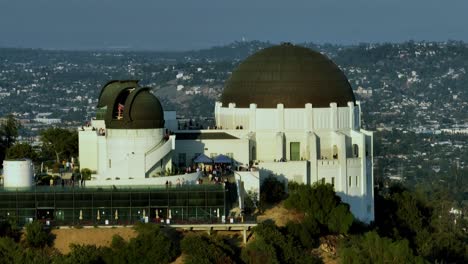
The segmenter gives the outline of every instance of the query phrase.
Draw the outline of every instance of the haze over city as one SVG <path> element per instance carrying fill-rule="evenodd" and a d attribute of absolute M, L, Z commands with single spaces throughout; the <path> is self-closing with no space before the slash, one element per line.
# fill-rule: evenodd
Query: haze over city
<path fill-rule="evenodd" d="M 181 1 L 141 0 L 0 0 L 0 249 L 0 263 L 225 263 L 256 264 L 277 263 L 320 264 L 351 263 L 468 263 L 468 31 L 467 0 L 356 0 L 350 1 L 328 0 Z"/>
<path fill-rule="evenodd" d="M 437 0 L 391 1 L 360 0 L 354 1 L 321 0 L 315 1 L 300 0 L 291 2 L 274 0 L 243 1 L 161 1 L 141 0 L 135 1 L 113 0 L 95 1 L 91 0 L 71 1 L 49 0 L 20 0 L 16 1 L 0 0 L 0 47 L 17 47 L 59 49 L 109 49 L 182 50 L 206 48 L 216 45 L 222 45 L 241 39 L 268 41 L 275 43 L 286 41 L 297 43 L 306 42 L 344 44 L 351 44 L 363 42 L 401 42 L 410 40 L 425 41 L 468 40 L 468 16 L 464 15 L 468 7 L 468 2 L 460 0 L 444 1 Z"/>

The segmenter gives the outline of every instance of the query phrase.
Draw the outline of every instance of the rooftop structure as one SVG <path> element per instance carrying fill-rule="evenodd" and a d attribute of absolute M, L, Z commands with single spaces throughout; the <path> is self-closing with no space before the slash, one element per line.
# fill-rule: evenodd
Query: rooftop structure
<path fill-rule="evenodd" d="M 245 191 L 259 192 L 259 183 L 268 176 L 274 176 L 285 182 L 292 181 L 305 184 L 319 182 L 332 184 L 340 197 L 349 204 L 355 217 L 365 222 L 374 220 L 373 181 L 373 137 L 372 132 L 361 129 L 361 110 L 347 79 L 341 70 L 324 55 L 306 48 L 286 43 L 259 51 L 242 62 L 227 82 L 220 101 L 216 102 L 214 111 L 216 125 L 215 130 L 182 130 L 163 119 L 176 114 L 165 114 L 158 99 L 146 88 L 139 87 L 137 81 L 112 81 L 103 86 L 99 99 L 96 120 L 91 120 L 91 128 L 83 128 L 79 133 L 80 145 L 80 163 L 83 168 L 88 168 L 96 172 L 89 184 L 102 186 L 154 184 L 165 179 L 166 172 L 176 168 L 189 171 L 199 165 L 193 161 L 202 154 L 212 158 L 221 154 L 231 161 L 239 182 L 244 181 Z M 193 183 L 199 174 L 180 175 Z M 216 170 L 212 164 L 203 164 L 203 170 Z M 240 172 L 241 168 L 250 168 L 250 172 Z M 240 190 L 241 200 L 245 193 Z"/>

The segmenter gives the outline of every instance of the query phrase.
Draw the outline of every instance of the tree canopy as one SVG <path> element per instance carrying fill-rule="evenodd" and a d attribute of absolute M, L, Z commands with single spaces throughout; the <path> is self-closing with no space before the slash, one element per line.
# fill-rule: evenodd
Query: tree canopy
<path fill-rule="evenodd" d="M 6 155 L 6 159 L 13 159 L 28 158 L 34 161 L 38 160 L 38 155 L 31 145 L 27 143 L 16 143 L 7 149 Z"/>
<path fill-rule="evenodd" d="M 359 264 L 374 264 L 396 263 L 394 264 L 403 263 L 425 263 L 423 258 L 414 256 L 407 240 L 392 241 L 391 239 L 379 236 L 376 231 L 366 233 L 362 236 L 353 236 L 349 241 L 345 242 L 341 246 L 340 254 L 342 263 Z"/>
<path fill-rule="evenodd" d="M 314 184 L 313 186 L 301 184 L 292 185 L 291 183 L 289 197 L 286 199 L 284 204 L 286 208 L 295 209 L 305 213 L 307 219 L 306 223 L 311 223 L 314 230 L 316 226 L 310 222 L 316 221 L 323 234 L 328 232 L 340 234 L 346 234 L 351 226 L 354 220 L 352 213 L 350 212 L 349 205 L 342 202 L 340 197 L 336 195 L 333 189 L 333 186 L 329 184 Z"/>
<path fill-rule="evenodd" d="M 290 235 L 282 233 L 286 231 L 279 228 L 271 221 L 267 221 L 259 224 L 253 230 L 255 237 L 255 241 L 248 244 L 242 251 L 242 260 L 246 263 L 305 263 L 309 264 L 316 263 L 320 263 L 322 262 L 310 254 L 305 252 L 304 248 L 296 243 L 296 241 Z"/>
<path fill-rule="evenodd" d="M 77 156 L 78 152 L 78 135 L 76 131 L 71 131 L 67 129 L 60 128 L 56 128 L 52 127 L 42 131 L 41 134 L 41 139 L 44 145 L 43 146 L 44 148 L 52 150 L 55 154 L 56 162 L 59 163 L 61 158 L 69 158 L 72 156 Z"/>
<path fill-rule="evenodd" d="M 0 160 L 3 160 L 5 157 L 7 149 L 9 148 L 15 143 L 19 133 L 19 130 L 21 126 L 18 120 L 15 119 L 13 115 L 12 116 L 11 114 L 7 116 L 5 121 L 1 123 L 0 128 Z"/>
<path fill-rule="evenodd" d="M 0 130 L 1 142 L 4 147 L 7 148 L 14 144 L 19 134 L 19 130 L 21 126 L 20 122 L 16 119 L 11 114 L 6 117 L 6 121 L 1 124 Z"/>
<path fill-rule="evenodd" d="M 51 234 L 47 231 L 44 229 L 44 225 L 38 221 L 34 221 L 34 222 L 27 224 L 26 227 L 25 243 L 30 247 L 37 248 L 41 248 L 52 244 L 53 238 Z"/>
<path fill-rule="evenodd" d="M 189 234 L 182 239 L 181 243 L 181 247 L 182 251 L 185 255 L 184 263 L 189 264 L 204 264 L 217 263 L 221 264 L 238 263 L 234 260 L 236 259 L 234 250 L 227 243 L 222 237 L 202 235 L 196 234 Z"/>

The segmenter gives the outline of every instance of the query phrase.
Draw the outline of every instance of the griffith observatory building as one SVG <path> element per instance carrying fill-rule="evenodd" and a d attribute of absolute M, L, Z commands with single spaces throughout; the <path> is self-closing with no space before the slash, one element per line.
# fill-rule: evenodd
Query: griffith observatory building
<path fill-rule="evenodd" d="M 286 43 L 261 50 L 244 60 L 234 71 L 226 83 L 220 99 L 215 104 L 214 112 L 216 129 L 184 130 L 179 128 L 175 111 L 164 111 L 159 101 L 147 87 L 140 87 L 135 80 L 112 81 L 104 85 L 99 96 L 96 115 L 87 126 L 79 128 L 79 159 L 81 168 L 89 168 L 94 173 L 86 185 L 149 185 L 164 184 L 170 176 L 164 176 L 166 171 L 172 171 L 174 167 L 183 168 L 193 165 L 193 160 L 203 154 L 211 158 L 220 154 L 230 157 L 234 163 L 236 183 L 245 190 L 259 191 L 260 181 L 271 175 L 285 182 L 291 181 L 307 184 L 318 182 L 330 183 L 344 202 L 348 203 L 355 217 L 367 223 L 374 220 L 373 167 L 373 132 L 361 129 L 361 108 L 344 73 L 326 56 L 307 48 Z M 189 182 L 196 180 L 200 175 L 194 172 L 176 176 Z"/>

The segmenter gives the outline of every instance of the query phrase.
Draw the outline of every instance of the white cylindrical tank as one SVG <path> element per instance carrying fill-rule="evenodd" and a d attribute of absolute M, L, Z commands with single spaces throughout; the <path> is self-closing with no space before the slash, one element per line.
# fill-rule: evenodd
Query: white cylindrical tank
<path fill-rule="evenodd" d="M 33 182 L 33 165 L 31 160 L 27 159 L 20 160 L 6 160 L 3 162 L 4 174 L 3 172 L 4 182 L 4 188 L 20 188 L 31 187 Z"/>

